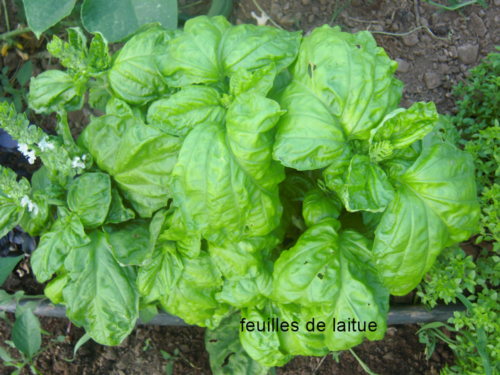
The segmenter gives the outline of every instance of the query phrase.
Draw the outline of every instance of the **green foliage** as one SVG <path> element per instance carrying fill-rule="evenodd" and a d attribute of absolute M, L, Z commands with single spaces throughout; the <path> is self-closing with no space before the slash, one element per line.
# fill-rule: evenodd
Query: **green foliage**
<path fill-rule="evenodd" d="M 464 83 L 460 83 L 455 92 L 461 99 L 457 101 L 458 114 L 452 119 L 462 137 L 459 141 L 474 159 L 477 185 L 481 207 L 481 212 L 476 243 L 485 247 L 475 261 L 456 245 L 441 254 L 420 285 L 418 294 L 424 303 L 433 308 L 441 299 L 446 303 L 456 302 L 457 298 L 467 306 L 467 311 L 457 312 L 449 319 L 447 329 L 458 333 L 455 339 L 447 338 L 439 329 L 441 325 L 425 326 L 420 334 L 421 342 L 426 343 L 429 358 L 438 338 L 446 342 L 456 355 L 456 365 L 442 371 L 446 374 L 497 374 L 500 368 L 500 305 L 498 297 L 500 282 L 500 201 L 500 158 L 500 128 L 498 118 L 499 93 L 500 53 L 492 53 L 480 64 L 472 70 L 470 78 Z M 486 246 L 484 241 L 488 242 L 492 247 Z M 463 296 L 464 292 L 468 295 L 467 299 Z"/>
<path fill-rule="evenodd" d="M 12 78 L 8 77 L 9 69 L 8 65 L 3 67 L 0 73 L 0 80 L 1 84 L 0 89 L 0 102 L 4 101 L 10 104 L 13 103 L 17 112 L 22 112 L 24 103 L 27 103 L 27 90 L 24 86 L 28 83 L 31 77 L 33 69 L 33 64 L 31 60 L 26 62 L 17 70 Z M 15 80 L 19 84 L 19 88 L 15 88 Z"/>
<path fill-rule="evenodd" d="M 159 307 L 191 324 L 206 327 L 215 373 L 264 373 L 268 367 L 285 365 L 295 355 L 325 356 L 330 350 L 347 350 L 366 339 L 379 340 L 385 335 L 390 294 L 405 294 L 418 284 L 442 249 L 469 237 L 476 227 L 479 215 L 472 158 L 450 143 L 449 123 L 439 117 L 433 103 L 418 103 L 408 110 L 397 108 L 403 85 L 393 77 L 396 67 L 367 31 L 353 36 L 325 26 L 306 37 L 273 28 L 250 25 L 231 26 L 224 17 L 199 17 L 188 21 L 183 32 L 154 27 L 136 34 L 111 59 L 104 38 L 98 33 L 89 46 L 80 30 L 70 29 L 67 42 L 56 39 L 48 46 L 68 70 L 42 74 L 31 82 L 30 105 L 36 112 L 58 112 L 57 136 L 46 137 L 29 129 L 27 120 L 5 105 L 2 126 L 25 141 L 24 152 L 42 159 L 45 168 L 35 174 L 32 186 L 11 187 L 31 201 L 32 211 L 13 198 L 0 206 L 23 215 L 22 225 L 41 236 L 40 246 L 32 256 L 32 267 L 38 281 L 50 281 L 44 292 L 55 303 L 65 303 L 68 317 L 101 344 L 117 345 L 131 332 L 138 317 L 150 320 Z M 93 119 L 75 143 L 70 135 L 64 111 L 79 108 L 88 89 L 90 104 L 104 110 L 106 115 Z M 273 318 L 298 324 L 299 331 L 241 330 L 239 318 L 262 324 Z M 345 332 L 333 330 L 334 320 L 377 324 L 374 329 Z M 307 332 L 306 323 L 312 319 L 325 322 L 326 332 Z M 167 371 L 171 371 L 174 358 L 168 355 Z M 15 217 L 2 227 L 9 230 Z"/>

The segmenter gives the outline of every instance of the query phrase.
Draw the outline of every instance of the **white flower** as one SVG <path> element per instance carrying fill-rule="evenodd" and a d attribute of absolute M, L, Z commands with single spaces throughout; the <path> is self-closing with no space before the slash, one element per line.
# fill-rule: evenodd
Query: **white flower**
<path fill-rule="evenodd" d="M 85 164 L 81 161 L 80 157 L 75 157 L 72 162 L 72 167 L 75 168 L 80 168 L 85 169 Z"/>
<path fill-rule="evenodd" d="M 45 151 L 45 149 L 54 149 L 54 145 L 52 143 L 48 142 L 47 141 L 48 137 L 45 136 L 38 144 L 38 145 L 42 151 Z"/>
<path fill-rule="evenodd" d="M 38 214 L 39 210 L 38 205 L 33 202 L 30 199 L 27 195 L 24 195 L 21 200 L 21 206 L 24 207 L 27 205 L 28 207 L 28 211 L 31 212 L 33 211 L 35 216 Z"/>
<path fill-rule="evenodd" d="M 82 157 L 82 160 L 85 161 L 86 160 L 86 156 L 88 155 L 84 154 Z"/>
<path fill-rule="evenodd" d="M 18 146 L 18 150 L 24 155 L 26 155 L 29 149 L 27 145 L 28 144 L 23 143 L 19 143 Z"/>
<path fill-rule="evenodd" d="M 256 19 L 257 21 L 257 25 L 260 26 L 264 26 L 270 18 L 265 12 L 262 12 L 262 13 L 261 17 L 257 16 L 252 10 L 251 14 L 252 18 Z"/>
<path fill-rule="evenodd" d="M 36 155 L 34 150 L 29 150 L 29 146 L 23 143 L 19 143 L 21 144 L 18 144 L 18 150 L 27 158 L 29 163 L 32 164 L 33 164 L 36 159 Z"/>

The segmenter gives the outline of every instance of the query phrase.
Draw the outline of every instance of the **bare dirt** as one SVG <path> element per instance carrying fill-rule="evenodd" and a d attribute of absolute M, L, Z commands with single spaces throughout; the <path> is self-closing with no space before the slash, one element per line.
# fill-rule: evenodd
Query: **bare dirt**
<path fill-rule="evenodd" d="M 429 27 L 434 35 L 423 29 L 404 36 L 374 34 L 379 46 L 383 47 L 391 58 L 398 60 L 399 68 L 396 75 L 405 85 L 401 106 L 408 107 L 416 101 L 434 101 L 441 113 L 455 113 L 452 88 L 469 75 L 468 71 L 500 43 L 500 0 L 488 0 L 488 10 L 476 5 L 463 8 L 461 12 L 443 11 L 420 0 L 351 0 L 255 0 L 266 13 L 283 28 L 293 31 L 302 30 L 305 36 L 315 28 L 327 23 L 340 26 L 345 31 L 354 33 L 363 30 L 404 34 L 420 26 Z M 196 327 L 139 327 L 118 347 L 105 347 L 90 341 L 81 348 L 72 363 L 64 360 L 72 357 L 74 344 L 84 333 L 82 329 L 69 325 L 69 320 L 41 318 L 42 327 L 54 338 L 60 335 L 68 335 L 70 342 L 55 345 L 37 359 L 36 365 L 43 374 L 154 374 L 164 374 L 165 361 L 160 354 L 161 349 L 173 355 L 176 348 L 189 360 L 176 360 L 173 374 L 211 374 L 204 342 L 204 329 Z M 444 366 L 453 364 L 453 353 L 445 346 L 439 343 L 436 351 L 429 361 L 425 361 L 425 346 L 419 343 L 415 332 L 419 329 L 418 325 L 390 327 L 384 340 L 375 342 L 366 341 L 353 350 L 375 373 L 383 375 L 418 374 L 437 375 Z M 346 375 L 366 373 L 350 352 L 342 352 L 338 364 L 330 354 L 325 359 L 312 357 L 297 357 L 275 373 L 281 374 L 299 375 L 312 373 Z M 24 64 L 22 52 L 34 62 L 34 76 L 47 69 L 62 69 L 45 51 L 46 39 L 39 40 L 19 37 L 17 41 L 23 46 L 22 50 L 12 47 L 0 60 L 0 69 L 9 66 L 9 78 Z M 27 294 L 40 294 L 44 287 L 34 281 L 26 262 L 8 279 L 4 287 L 7 291 L 25 290 Z M 230 19 L 232 23 L 256 23 L 250 12 L 262 15 L 253 0 L 236 0 Z M 78 135 L 88 122 L 90 111 L 86 108 L 69 115 L 73 134 Z M 18 10 L 12 0 L 6 0 L 11 29 L 18 26 Z M 31 116 L 32 121 L 47 130 L 54 130 L 53 117 Z M 0 346 L 6 348 L 4 341 L 10 339 L 10 326 L 0 321 Z M 24 164 L 14 155 L 7 155 L 0 150 L 0 162 L 4 165 Z M 206 11 L 210 0 L 204 0 L 200 5 L 190 8 L 190 15 Z M 0 33 L 7 31 L 3 11 L 0 6 Z M 0 375 L 12 373 L 13 368 L 7 368 L 0 362 Z M 192 4 L 195 0 L 179 0 L 180 6 Z M 395 301 L 411 303 L 412 295 Z M 44 346 L 50 338 L 44 337 Z M 29 374 L 27 368 L 21 373 Z"/>

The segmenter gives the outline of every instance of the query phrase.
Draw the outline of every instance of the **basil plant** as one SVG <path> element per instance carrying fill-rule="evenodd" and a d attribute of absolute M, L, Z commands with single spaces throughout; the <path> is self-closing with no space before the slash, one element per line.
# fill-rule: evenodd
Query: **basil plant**
<path fill-rule="evenodd" d="M 30 82 L 29 106 L 37 113 L 58 113 L 57 136 L 46 134 L 5 103 L 0 106 L 0 125 L 19 141 L 19 148 L 32 162 L 39 157 L 44 164 L 30 180 L 18 180 L 13 172 L 3 168 L 0 183 L 0 236 L 19 224 L 30 234 L 42 236 L 30 263 L 39 282 L 48 282 L 44 293 L 52 302 L 65 305 L 68 317 L 102 345 L 117 345 L 132 331 L 139 316 L 152 316 L 159 308 L 198 326 L 207 327 L 207 344 L 214 373 L 266 374 L 270 366 L 282 366 L 296 355 L 320 356 L 384 337 L 390 295 L 405 295 L 419 283 L 444 248 L 470 237 L 479 220 L 472 158 L 447 141 L 447 122 L 439 116 L 433 103 L 417 103 L 408 109 L 398 108 L 404 86 L 393 76 L 397 66 L 367 31 L 352 35 L 324 25 L 307 35 L 251 25 L 232 26 L 222 17 L 189 19 L 183 31 L 168 31 L 156 26 L 136 35 L 111 57 L 104 37 L 97 33 L 89 44 L 80 29 L 69 29 L 67 43 L 55 37 L 47 48 L 68 70 L 44 72 Z M 75 142 L 69 130 L 66 112 L 81 109 L 87 96 L 89 105 L 106 113 L 94 118 Z M 339 322 L 370 322 L 373 329 L 340 330 Z M 269 322 L 289 323 L 293 329 L 270 329 Z M 306 327 L 313 319 L 325 328 L 311 331 Z M 263 324 L 267 329 L 253 329 L 246 323 Z"/>

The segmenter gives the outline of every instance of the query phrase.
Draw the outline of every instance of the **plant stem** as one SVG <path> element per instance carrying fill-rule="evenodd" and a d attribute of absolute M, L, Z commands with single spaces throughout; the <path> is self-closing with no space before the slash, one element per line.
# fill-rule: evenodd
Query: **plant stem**
<path fill-rule="evenodd" d="M 6 24 L 7 28 L 7 31 L 10 32 L 10 25 L 8 15 L 6 3 L 6 0 L 2 0 L 3 2 L 3 7 L 5 15 Z"/>
<path fill-rule="evenodd" d="M 25 27 L 23 28 L 17 29 L 0 35 L 0 40 L 6 40 L 13 37 L 27 32 L 31 32 L 33 30 L 29 27 Z"/>
<path fill-rule="evenodd" d="M 473 0 L 458 4 L 450 7 L 451 6 L 447 6 L 436 3 L 430 0 L 426 0 L 426 2 L 440 8 L 445 10 L 454 11 L 469 5 L 476 4 L 477 2 L 477 0 Z"/>
<path fill-rule="evenodd" d="M 201 0 L 194 3 L 181 7 L 177 8 L 180 10 L 185 9 L 191 7 L 192 7 L 201 3 L 203 2 L 201 1 Z"/>

